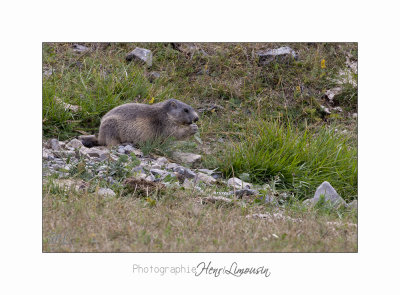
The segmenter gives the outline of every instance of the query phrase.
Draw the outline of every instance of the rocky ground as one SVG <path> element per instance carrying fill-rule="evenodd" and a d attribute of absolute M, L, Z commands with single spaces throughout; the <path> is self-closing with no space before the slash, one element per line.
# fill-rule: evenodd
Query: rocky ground
<path fill-rule="evenodd" d="M 201 161 L 201 155 L 176 151 L 171 155 L 175 162 L 164 157 L 144 156 L 142 151 L 129 144 L 125 144 L 112 148 L 101 146 L 86 148 L 79 139 L 73 139 L 68 142 L 59 141 L 54 139 L 43 142 L 43 176 L 46 182 L 50 175 L 54 184 L 69 187 L 73 186 L 79 190 L 90 188 L 90 183 L 97 178 L 104 187 L 98 187 L 97 194 L 114 197 L 117 193 L 107 186 L 120 185 L 127 187 L 141 188 L 141 192 L 146 192 L 146 198 L 156 189 L 162 189 L 167 187 L 179 189 L 194 190 L 208 195 L 201 200 L 207 202 L 213 202 L 220 201 L 229 203 L 235 199 L 251 202 L 257 201 L 279 205 L 289 200 L 291 196 L 286 193 L 278 193 L 271 188 L 269 184 L 261 185 L 254 185 L 235 177 L 227 179 L 223 179 L 219 171 L 199 168 Z M 328 182 L 324 182 L 316 191 L 314 197 L 303 202 L 305 204 L 311 206 L 323 201 L 337 208 L 341 206 L 356 209 L 358 204 L 356 200 L 348 204 L 342 199 Z"/>

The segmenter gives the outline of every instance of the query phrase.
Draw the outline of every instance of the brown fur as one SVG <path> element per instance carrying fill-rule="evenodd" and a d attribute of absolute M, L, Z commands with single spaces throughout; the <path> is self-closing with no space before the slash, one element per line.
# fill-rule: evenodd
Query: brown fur
<path fill-rule="evenodd" d="M 165 138 L 171 136 L 177 139 L 182 139 L 190 136 L 196 133 L 198 129 L 197 125 L 192 122 L 198 121 L 198 115 L 190 106 L 178 100 L 172 99 L 152 105 L 130 103 L 119 106 L 111 110 L 102 118 L 99 131 L 99 135 L 97 140 L 99 145 L 113 146 L 122 143 L 130 143 L 137 144 L 157 138 Z"/>

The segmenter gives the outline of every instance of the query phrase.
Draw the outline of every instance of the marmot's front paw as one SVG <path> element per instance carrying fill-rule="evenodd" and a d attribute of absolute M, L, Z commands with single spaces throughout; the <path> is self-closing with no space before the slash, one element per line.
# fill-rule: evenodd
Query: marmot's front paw
<path fill-rule="evenodd" d="M 193 124 L 190 125 L 190 130 L 191 134 L 194 134 L 198 132 L 198 126 L 197 125 L 193 123 Z"/>

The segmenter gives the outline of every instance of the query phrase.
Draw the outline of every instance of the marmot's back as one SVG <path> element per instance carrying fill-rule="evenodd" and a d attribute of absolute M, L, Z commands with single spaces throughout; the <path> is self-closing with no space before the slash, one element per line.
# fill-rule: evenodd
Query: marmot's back
<path fill-rule="evenodd" d="M 111 110 L 102 118 L 100 126 L 98 141 L 99 145 L 116 145 L 122 143 L 129 142 L 135 144 L 141 143 L 159 137 L 164 138 L 172 136 L 178 139 L 182 139 L 191 135 L 197 132 L 198 128 L 195 123 L 198 119 L 198 115 L 190 106 L 178 100 L 170 99 L 170 100 L 152 105 L 130 103 L 119 106 Z"/>

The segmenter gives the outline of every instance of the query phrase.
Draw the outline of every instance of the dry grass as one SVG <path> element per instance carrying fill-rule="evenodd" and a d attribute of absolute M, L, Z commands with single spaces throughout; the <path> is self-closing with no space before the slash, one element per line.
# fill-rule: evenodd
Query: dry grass
<path fill-rule="evenodd" d="M 94 194 L 71 191 L 53 193 L 46 185 L 43 197 L 43 252 L 50 252 L 357 252 L 357 226 L 349 219 L 340 220 L 336 217 L 319 213 L 312 209 L 292 210 L 283 210 L 274 215 L 275 209 L 253 204 L 244 205 L 239 202 L 229 203 L 201 204 L 201 196 L 193 195 L 184 191 L 169 192 L 156 202 L 150 202 L 146 199 L 134 197 L 103 198 Z M 270 214 L 267 219 L 245 217 L 256 213 Z"/>

